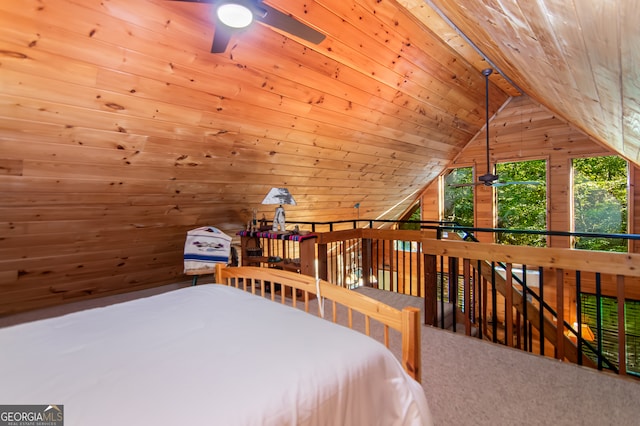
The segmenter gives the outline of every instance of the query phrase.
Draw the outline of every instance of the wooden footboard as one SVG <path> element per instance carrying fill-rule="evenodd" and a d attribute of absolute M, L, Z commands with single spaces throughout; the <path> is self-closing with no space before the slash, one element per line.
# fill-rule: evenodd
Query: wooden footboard
<path fill-rule="evenodd" d="M 336 322 L 337 305 L 341 305 L 347 308 L 348 316 L 348 326 L 352 328 L 352 312 L 357 311 L 365 316 L 365 334 L 370 335 L 370 320 L 373 319 L 384 326 L 384 343 L 389 349 L 389 328 L 396 330 L 402 334 L 402 364 L 406 372 L 417 381 L 421 382 L 421 350 L 419 309 L 414 307 L 406 307 L 401 311 L 364 295 L 332 284 L 323 280 L 317 280 L 312 277 L 278 269 L 254 267 L 226 267 L 221 264 L 216 266 L 216 282 L 236 287 L 275 301 L 279 299 L 280 303 L 293 305 L 304 304 L 304 310 L 309 313 L 309 301 L 313 298 L 319 298 L 318 309 L 322 317 L 324 312 L 320 312 L 322 303 L 330 302 L 333 322 Z"/>

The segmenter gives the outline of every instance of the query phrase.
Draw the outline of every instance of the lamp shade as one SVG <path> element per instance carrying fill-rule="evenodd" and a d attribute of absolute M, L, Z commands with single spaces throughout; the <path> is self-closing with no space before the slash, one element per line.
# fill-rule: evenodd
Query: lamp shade
<path fill-rule="evenodd" d="M 262 202 L 262 204 L 276 204 L 283 205 L 281 204 L 292 205 L 297 205 L 293 197 L 290 193 L 287 188 L 277 188 L 273 187 L 265 197 Z"/>

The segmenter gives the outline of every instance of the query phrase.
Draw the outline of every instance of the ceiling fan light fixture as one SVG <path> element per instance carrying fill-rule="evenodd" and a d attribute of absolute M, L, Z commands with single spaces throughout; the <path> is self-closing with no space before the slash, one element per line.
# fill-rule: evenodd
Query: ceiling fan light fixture
<path fill-rule="evenodd" d="M 494 182 L 495 182 L 500 178 L 496 175 L 489 173 L 483 175 L 478 177 L 478 180 L 487 186 L 492 186 Z"/>
<path fill-rule="evenodd" d="M 238 29 L 245 28 L 251 24 L 253 20 L 253 13 L 251 9 L 242 4 L 231 2 L 226 2 L 219 5 L 216 9 L 217 18 L 225 25 L 229 27 Z"/>

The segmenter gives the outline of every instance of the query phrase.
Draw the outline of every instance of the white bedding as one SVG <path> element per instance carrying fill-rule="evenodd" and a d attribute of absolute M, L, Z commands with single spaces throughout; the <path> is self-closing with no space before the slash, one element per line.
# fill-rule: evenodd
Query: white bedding
<path fill-rule="evenodd" d="M 66 426 L 91 425 L 375 425 L 432 424 L 423 388 L 405 373 L 397 360 L 383 345 L 359 333 L 297 310 L 221 285 L 201 285 L 107 307 L 78 312 L 61 317 L 0 329 L 0 404 L 63 404 Z"/>

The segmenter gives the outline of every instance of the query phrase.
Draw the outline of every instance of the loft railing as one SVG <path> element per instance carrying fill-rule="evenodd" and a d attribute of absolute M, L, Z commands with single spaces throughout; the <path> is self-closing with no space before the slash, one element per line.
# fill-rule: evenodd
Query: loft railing
<path fill-rule="evenodd" d="M 425 323 L 456 330 L 462 328 L 465 333 L 523 350 L 623 374 L 640 372 L 640 338 L 625 318 L 625 302 L 631 299 L 640 299 L 636 294 L 640 288 L 640 254 L 589 252 L 580 250 L 499 245 L 451 240 L 461 238 L 458 233 L 442 231 L 456 224 L 421 224 L 421 231 L 373 229 L 373 220 L 368 228 L 354 228 L 355 220 L 337 224 L 320 224 L 334 231 L 317 232 L 318 273 L 330 282 L 347 287 L 365 285 L 424 298 Z M 583 311 L 584 294 L 595 297 L 595 318 L 587 317 Z M 613 299 L 617 305 L 615 311 L 603 312 L 600 305 L 603 298 Z M 473 239 L 470 230 L 463 230 L 462 237 Z M 452 311 L 450 326 L 444 313 L 448 310 Z M 605 317 L 616 326 L 603 327 Z"/>

